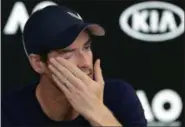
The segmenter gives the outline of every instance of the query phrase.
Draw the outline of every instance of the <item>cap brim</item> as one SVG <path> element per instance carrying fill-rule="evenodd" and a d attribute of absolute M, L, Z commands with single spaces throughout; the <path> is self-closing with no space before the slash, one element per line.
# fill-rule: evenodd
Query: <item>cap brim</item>
<path fill-rule="evenodd" d="M 53 42 L 49 42 L 46 48 L 48 49 L 46 50 L 52 50 L 57 49 L 64 48 L 68 46 L 74 42 L 74 41 L 81 32 L 86 29 L 90 30 L 91 34 L 97 36 L 104 36 L 105 34 L 105 30 L 101 26 L 97 24 L 84 23 L 82 24 L 77 24 L 73 26 L 65 31 L 63 31 L 56 36 L 54 40 L 51 41 Z"/>
<path fill-rule="evenodd" d="M 93 24 L 87 23 L 85 24 L 81 27 L 85 27 L 81 30 L 89 29 L 87 30 L 90 30 L 91 33 L 96 36 L 104 36 L 105 35 L 105 31 L 103 27 L 97 24 Z"/>

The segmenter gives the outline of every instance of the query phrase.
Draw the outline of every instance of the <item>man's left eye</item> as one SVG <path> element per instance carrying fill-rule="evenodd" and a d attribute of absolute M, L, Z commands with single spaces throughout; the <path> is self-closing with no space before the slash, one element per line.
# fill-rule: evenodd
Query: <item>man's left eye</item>
<path fill-rule="evenodd" d="M 84 47 L 84 50 L 91 50 L 91 45 L 88 45 Z"/>

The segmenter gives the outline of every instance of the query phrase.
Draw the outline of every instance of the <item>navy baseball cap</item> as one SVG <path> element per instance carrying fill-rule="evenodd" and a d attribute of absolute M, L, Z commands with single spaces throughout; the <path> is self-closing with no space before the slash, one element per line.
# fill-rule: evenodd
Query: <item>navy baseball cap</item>
<path fill-rule="evenodd" d="M 90 34 L 97 36 L 101 36 L 105 35 L 105 31 L 100 25 L 92 23 L 85 23 L 79 14 L 73 10 L 68 8 L 64 6 L 56 5 L 50 5 L 33 13 L 27 21 L 24 27 L 23 34 L 23 42 L 27 55 L 31 53 L 41 54 L 52 50 L 64 48 L 70 45 L 76 38 L 82 30 L 87 29 L 92 33 Z"/>

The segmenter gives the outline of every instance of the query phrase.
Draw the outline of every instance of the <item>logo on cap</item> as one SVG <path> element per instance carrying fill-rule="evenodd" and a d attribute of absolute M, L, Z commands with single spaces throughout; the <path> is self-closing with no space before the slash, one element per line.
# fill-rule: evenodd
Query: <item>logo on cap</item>
<path fill-rule="evenodd" d="M 79 13 L 75 14 L 71 12 L 66 12 L 73 17 L 78 19 L 81 20 L 82 20 L 82 17 L 78 14 Z"/>

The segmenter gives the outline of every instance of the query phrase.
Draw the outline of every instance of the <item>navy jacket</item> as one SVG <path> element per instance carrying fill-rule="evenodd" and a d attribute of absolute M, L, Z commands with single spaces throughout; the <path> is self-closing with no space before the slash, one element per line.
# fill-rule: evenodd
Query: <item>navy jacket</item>
<path fill-rule="evenodd" d="M 65 121 L 57 122 L 50 119 L 44 114 L 35 96 L 35 91 L 36 85 L 32 84 L 18 91 L 8 95 L 3 98 L 2 103 L 2 127 L 10 127 L 14 126 L 19 127 L 53 127 L 58 126 L 56 127 L 69 126 L 90 126 L 90 124 L 81 116 L 77 117 L 75 120 L 69 121 Z M 114 115 L 121 124 L 125 127 L 146 127 L 147 123 L 145 118 L 143 109 L 135 91 L 132 86 L 125 82 L 120 80 L 114 80 L 110 79 L 112 80 L 105 80 L 104 99 L 104 104 L 112 111 Z"/>

